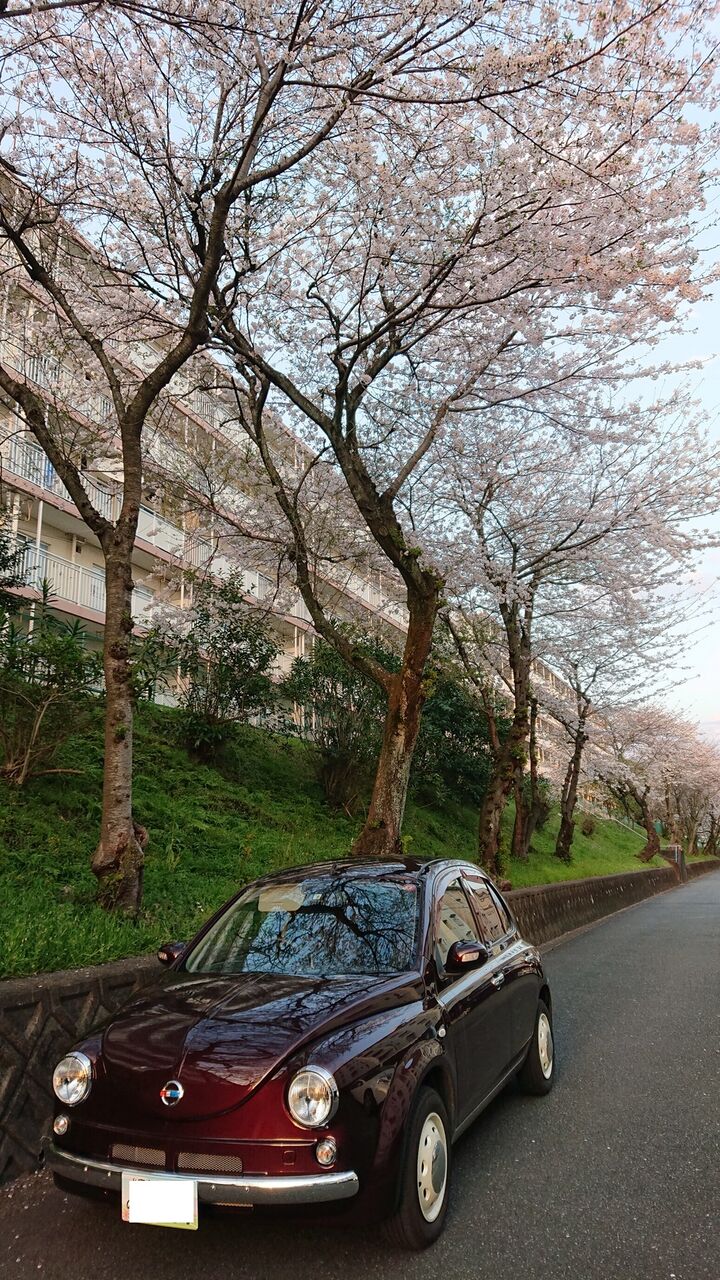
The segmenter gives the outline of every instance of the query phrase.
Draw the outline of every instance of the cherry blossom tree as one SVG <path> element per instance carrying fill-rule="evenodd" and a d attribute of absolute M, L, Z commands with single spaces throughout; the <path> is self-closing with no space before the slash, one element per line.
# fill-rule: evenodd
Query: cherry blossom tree
<path fill-rule="evenodd" d="M 229 275 L 232 289 L 256 264 L 233 253 L 259 208 L 281 209 L 292 194 L 284 184 L 295 168 L 309 175 L 313 157 L 362 103 L 366 130 L 384 119 L 384 79 L 395 77 L 398 90 L 433 98 L 423 87 L 435 59 L 453 59 L 474 15 L 453 17 L 447 5 L 425 1 L 412 13 L 390 3 L 369 21 L 361 5 L 284 2 L 268 5 L 224 4 L 220 23 L 210 4 L 193 5 L 193 23 L 186 23 L 189 4 L 14 7 L 6 12 L 2 155 L 5 175 L 0 186 L 0 224 L 8 298 L 0 386 L 48 456 L 86 523 L 100 541 L 106 565 L 104 664 L 107 710 L 102 824 L 93 864 L 105 904 L 135 911 L 140 901 L 143 853 L 132 811 L 131 560 L 143 484 L 143 442 L 171 416 L 181 373 L 218 331 L 217 300 Z M 84 460 L 110 457 L 122 484 L 122 506 L 116 519 L 100 509 L 85 476 Z"/>
<path fill-rule="evenodd" d="M 509 4 L 487 13 L 463 41 L 463 59 L 434 68 L 438 88 L 433 100 L 398 85 L 386 84 L 384 124 L 368 131 L 359 117 L 330 143 L 309 176 L 296 170 L 287 211 L 251 202 L 248 221 L 232 250 L 238 273 L 216 290 L 220 338 L 236 369 L 240 421 L 263 463 L 290 539 L 298 584 L 316 629 L 379 684 L 388 700 L 385 733 L 367 822 L 354 847 L 359 854 L 387 853 L 399 847 L 408 775 L 423 702 L 426 663 L 444 582 L 422 519 L 423 495 L 456 446 L 451 426 L 459 411 L 512 409 L 519 418 L 551 385 L 577 397 L 630 376 L 632 343 L 652 340 L 703 287 L 690 243 L 693 207 L 703 198 L 699 163 L 707 141 L 684 117 L 689 101 L 705 101 L 712 73 L 702 51 L 703 11 L 635 6 L 608 13 Z M 285 479 L 277 421 L 304 437 L 316 456 L 329 458 L 376 546 L 402 584 L 410 617 L 402 666 L 394 673 L 347 651 L 311 581 L 312 542 L 296 502 L 296 487 Z M 689 37 L 690 66 L 675 40 L 680 29 Z"/>
<path fill-rule="evenodd" d="M 641 822 L 647 834 L 647 843 L 640 857 L 647 861 L 660 850 L 659 825 L 664 829 L 670 842 L 681 845 L 688 856 L 695 855 L 703 833 L 712 853 L 717 835 L 718 794 L 720 785 L 720 757 L 716 746 L 705 739 L 696 725 L 674 711 L 658 705 L 649 704 L 641 707 L 616 707 L 604 716 L 603 751 L 595 765 L 597 775 L 615 798 Z"/>
<path fill-rule="evenodd" d="M 717 837 L 718 798 L 720 786 L 720 755 L 716 746 L 703 737 L 697 726 L 682 716 L 676 716 L 665 759 L 660 764 L 662 799 L 660 813 L 664 828 L 672 842 L 682 846 L 686 856 L 696 856 L 702 842 L 710 842 L 712 853 Z"/>
<path fill-rule="evenodd" d="M 127 677 L 131 551 L 142 484 L 142 440 L 172 413 L 172 385 L 201 348 L 221 346 L 233 374 L 238 423 L 257 453 L 288 534 L 288 559 L 317 631 L 341 647 L 338 630 L 312 580 L 313 549 L 287 474 L 287 430 L 302 434 L 314 457 L 327 459 L 380 557 L 404 589 L 409 617 L 404 656 L 398 673 L 350 653 L 388 698 L 384 740 L 367 822 L 355 850 L 374 854 L 398 849 L 409 770 L 425 692 L 425 669 L 444 579 L 424 537 L 423 495 L 452 438 L 449 427 L 459 410 L 514 408 L 520 416 L 550 385 L 576 393 L 632 374 L 632 344 L 653 341 L 665 325 L 681 325 L 684 305 L 702 294 L 708 276 L 691 245 L 695 212 L 702 202 L 712 141 L 687 115 L 713 98 L 708 26 L 712 5 L 691 0 L 630 1 L 602 12 L 594 4 L 467 6 L 424 0 L 411 9 L 389 0 L 372 12 L 352 1 L 283 3 L 222 6 L 223 23 L 183 23 L 188 8 L 170 5 L 179 20 L 156 25 L 145 7 L 96 6 L 17 16 L 33 38 L 13 46 L 6 72 L 4 161 L 22 179 L 3 195 L 0 227 L 13 249 L 16 275 L 38 300 L 34 340 L 70 355 L 105 392 L 122 448 L 123 504 L 119 521 L 111 522 L 92 504 L 80 467 L 85 434 L 56 387 L 50 405 L 18 368 L 1 367 L 0 387 L 20 409 L 103 548 L 109 575 L 105 662 L 108 705 L 103 829 L 94 864 L 108 900 L 137 904 L 141 851 L 133 833 L 131 799 L 132 706 Z M 88 238 L 86 257 L 62 240 L 61 219 Z M 120 359 L 113 342 L 129 345 L 144 367 Z"/>
<path fill-rule="evenodd" d="M 673 590 L 664 582 L 660 590 L 653 591 L 651 582 L 641 586 L 623 570 L 621 581 L 604 583 L 605 593 L 569 589 L 561 610 L 545 621 L 542 653 L 562 683 L 542 688 L 543 709 L 560 727 L 571 750 L 560 792 L 560 825 L 554 853 L 560 860 L 570 862 L 575 823 L 575 811 L 586 749 L 595 756 L 603 735 L 604 715 L 620 703 L 628 708 L 645 703 L 672 679 L 671 669 L 680 656 L 690 627 L 697 624 L 698 607 L 683 589 Z"/>
<path fill-rule="evenodd" d="M 459 621 L 451 625 L 467 665 L 492 664 L 512 690 L 513 717 L 510 731 L 495 752 L 495 765 L 479 822 L 479 853 L 489 871 L 500 874 L 500 819 L 511 789 L 526 760 L 533 690 L 533 659 L 546 653 L 567 654 L 565 673 L 575 691 L 574 749 L 563 797 L 566 817 L 560 856 L 567 856 L 569 831 L 594 684 L 606 670 L 619 676 L 622 657 L 642 646 L 641 618 L 646 619 L 646 640 L 660 635 L 669 610 L 653 599 L 690 566 L 705 537 L 695 522 L 715 507 L 720 461 L 717 452 L 690 423 L 669 420 L 654 405 L 635 411 L 636 440 L 616 438 L 613 417 L 603 423 L 598 405 L 594 431 L 586 420 L 581 436 L 573 436 L 570 423 L 563 453 L 558 449 L 558 431 L 541 425 L 535 433 L 515 427 L 486 434 L 467 423 L 447 501 L 454 503 L 460 520 L 448 552 L 455 564 L 453 582 L 462 616 L 483 615 L 494 621 L 492 645 L 478 648 Z M 624 627 L 627 631 L 623 650 L 614 648 Z M 575 640 L 568 633 L 568 622 L 579 624 Z M 496 653 L 498 633 L 505 642 L 501 658 Z M 589 642 L 592 632 L 600 636 L 594 648 Z"/>

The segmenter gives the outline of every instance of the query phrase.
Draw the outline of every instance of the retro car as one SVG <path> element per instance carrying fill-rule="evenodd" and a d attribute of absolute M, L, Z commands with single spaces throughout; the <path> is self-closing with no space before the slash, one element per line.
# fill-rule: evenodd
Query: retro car
<path fill-rule="evenodd" d="M 59 1061 L 52 1080 L 57 1106 L 46 1156 L 58 1186 L 82 1194 L 120 1194 L 124 1219 L 193 1228 L 198 1225 L 198 1205 L 320 1208 L 323 1215 L 357 1222 L 386 1219 L 387 1234 L 399 1245 L 417 1250 L 434 1242 L 444 1226 L 450 1188 L 453 1143 L 513 1076 L 532 1094 L 548 1093 L 554 1069 L 551 995 L 537 949 L 522 939 L 505 900 L 481 870 L 464 860 L 341 861 L 297 868 L 254 882 L 225 905 L 188 944 L 167 944 L 158 954 L 166 968 L 159 981 Z"/>

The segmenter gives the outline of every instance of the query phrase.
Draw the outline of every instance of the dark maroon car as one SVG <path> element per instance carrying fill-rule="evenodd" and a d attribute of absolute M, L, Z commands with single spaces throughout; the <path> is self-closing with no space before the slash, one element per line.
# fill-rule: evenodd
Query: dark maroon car
<path fill-rule="evenodd" d="M 196 1227 L 199 1202 L 227 1206 L 321 1206 L 324 1213 L 359 1222 L 386 1218 L 390 1237 L 409 1248 L 422 1248 L 440 1235 L 447 1210 L 452 1144 L 514 1074 L 531 1093 L 548 1093 L 554 1077 L 551 998 L 537 949 L 522 940 L 506 903 L 480 869 L 464 861 L 407 859 L 398 861 L 336 862 L 292 870 L 255 882 L 223 907 L 189 945 L 169 944 L 158 955 L 170 967 L 156 984 L 59 1062 L 53 1081 L 58 1103 L 47 1160 L 63 1190 L 119 1192 L 126 1220 Z"/>

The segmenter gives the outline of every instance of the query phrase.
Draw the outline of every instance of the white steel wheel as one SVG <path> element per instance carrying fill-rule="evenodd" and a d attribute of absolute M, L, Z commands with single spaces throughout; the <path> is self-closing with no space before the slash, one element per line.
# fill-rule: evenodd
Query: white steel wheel
<path fill-rule="evenodd" d="M 519 1084 L 526 1092 L 538 1096 L 543 1096 L 549 1093 L 553 1086 L 555 1073 L 555 1049 L 552 1016 L 549 1004 L 541 998 L 538 1003 L 534 1029 L 529 1045 L 527 1055 L 518 1075 Z"/>
<path fill-rule="evenodd" d="M 419 1206 L 423 1217 L 428 1224 L 434 1222 L 442 1211 L 446 1195 L 448 1168 L 447 1140 L 445 1128 L 441 1117 L 434 1111 L 428 1114 L 421 1129 L 418 1147 L 417 1162 L 417 1185 Z"/>
<path fill-rule="evenodd" d="M 444 1228 L 451 1191 L 452 1175 L 452 1149 L 448 1135 L 453 1131 L 444 1100 L 434 1088 L 422 1085 L 416 1093 L 406 1124 L 406 1139 L 398 1179 L 397 1200 L 394 1210 L 383 1225 L 384 1235 L 396 1247 L 416 1251 L 427 1248 L 438 1239 Z"/>
<path fill-rule="evenodd" d="M 553 1040 L 551 1024 L 546 1012 L 541 1010 L 537 1023 L 537 1034 L 538 1054 L 541 1071 L 546 1081 L 551 1078 L 553 1070 Z"/>

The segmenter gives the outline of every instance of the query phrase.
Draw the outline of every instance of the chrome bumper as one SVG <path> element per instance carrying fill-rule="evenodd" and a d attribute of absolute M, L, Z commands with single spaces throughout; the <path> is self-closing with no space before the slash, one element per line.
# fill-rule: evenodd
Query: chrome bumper
<path fill-rule="evenodd" d="M 62 1177 L 88 1185 L 120 1192 L 123 1173 L 139 1177 L 191 1180 L 197 1182 L 198 1200 L 205 1203 L 245 1206 L 252 1205 L 290 1205 L 320 1203 L 351 1198 L 359 1189 L 358 1176 L 352 1171 L 312 1175 L 237 1177 L 169 1173 L 146 1168 L 133 1168 L 82 1157 L 59 1149 L 49 1142 L 46 1149 L 46 1164 L 49 1169 Z"/>

